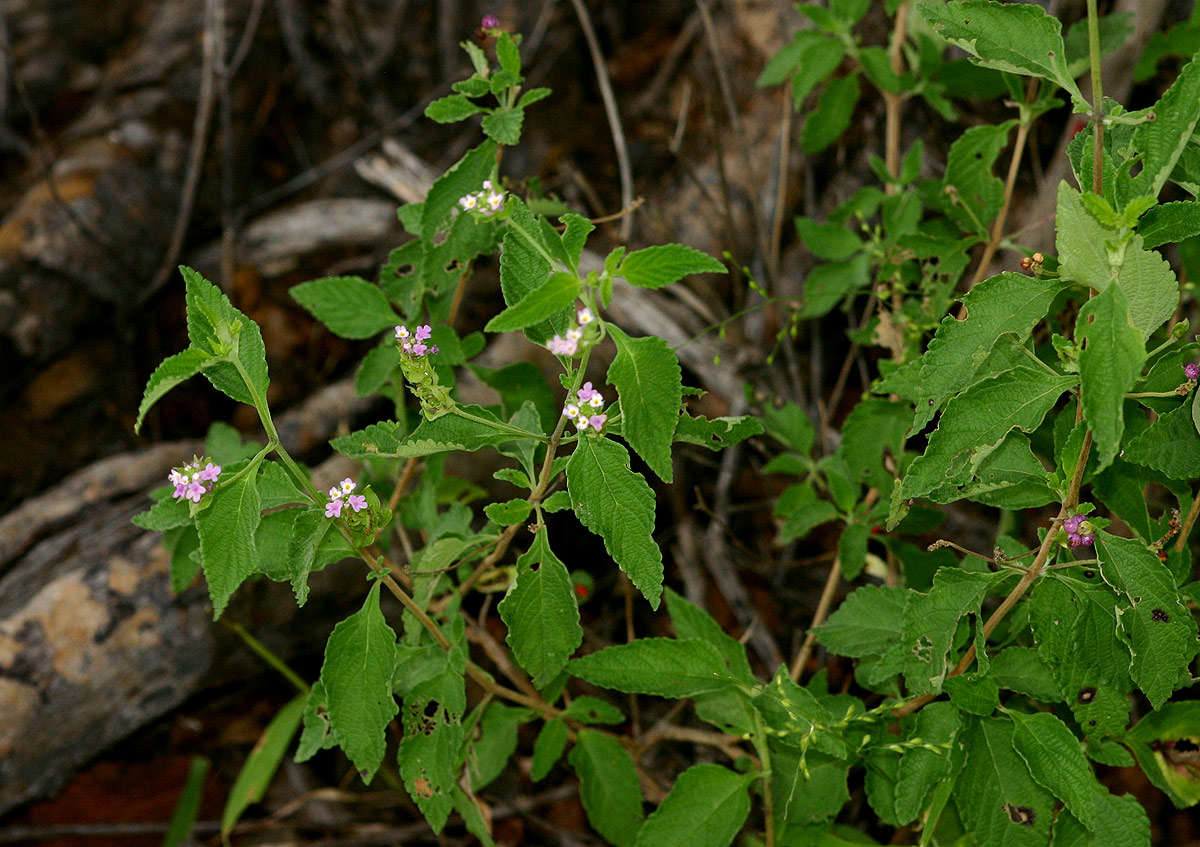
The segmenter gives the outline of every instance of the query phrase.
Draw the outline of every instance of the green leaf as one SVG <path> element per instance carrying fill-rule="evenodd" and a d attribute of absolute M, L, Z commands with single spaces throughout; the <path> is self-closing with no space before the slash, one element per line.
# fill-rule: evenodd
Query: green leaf
<path fill-rule="evenodd" d="M 1138 763 L 1152 783 L 1166 793 L 1177 808 L 1187 808 L 1200 803 L 1200 782 L 1190 761 L 1200 735 L 1200 705 L 1193 701 L 1167 703 L 1163 708 L 1144 717 L 1128 732 L 1125 742 L 1132 750 Z"/>
<path fill-rule="evenodd" d="M 805 280 L 804 302 L 800 312 L 800 318 L 814 318 L 823 316 L 833 309 L 842 299 L 860 290 L 870 282 L 868 257 L 864 254 L 860 254 L 847 261 L 822 264 L 810 270 Z"/>
<path fill-rule="evenodd" d="M 361 609 L 336 625 L 327 642 L 320 677 L 326 693 L 331 732 L 365 782 L 370 782 L 381 763 L 386 749 L 386 728 L 399 711 L 392 693 L 392 678 L 396 663 L 396 636 L 384 618 L 380 606 L 380 582 L 375 580 Z"/>
<path fill-rule="evenodd" d="M 1055 822 L 1052 847 L 1110 847 L 1115 844 L 1124 847 L 1151 847 L 1150 823 L 1144 808 L 1134 795 L 1113 796 L 1106 791 L 1093 796 L 1096 807 L 1094 832 L 1088 832 L 1069 811 L 1060 812 Z"/>
<path fill-rule="evenodd" d="M 517 103 L 517 109 L 522 110 L 548 97 L 553 93 L 552 89 L 545 87 L 540 87 L 527 90 L 523 92 Z"/>
<path fill-rule="evenodd" d="M 756 680 L 749 664 L 744 645 L 723 631 L 719 624 L 705 611 L 668 588 L 663 591 L 668 610 L 678 638 L 683 639 L 698 639 L 708 643 L 720 652 L 732 674 L 747 684 L 754 684 Z"/>
<path fill-rule="evenodd" d="M 766 405 L 763 412 L 763 423 L 766 431 L 770 436 L 798 454 L 809 454 L 815 438 L 815 431 L 807 412 L 795 403 L 786 403 L 781 406 Z"/>
<path fill-rule="evenodd" d="M 403 713 L 404 735 L 399 747 L 398 760 L 405 787 L 434 832 L 440 832 L 453 808 L 460 767 L 463 730 L 457 719 L 449 716 L 444 705 L 438 705 L 430 716 L 425 713 L 426 701 L 414 697 L 415 702 L 406 701 Z"/>
<path fill-rule="evenodd" d="M 1100 532 L 1096 538 L 1096 551 L 1104 581 L 1127 597 L 1131 608 L 1118 610 L 1118 624 L 1131 640 L 1132 663 L 1130 669 L 1132 678 L 1156 709 L 1161 707 L 1175 689 L 1191 682 L 1187 667 L 1200 649 L 1197 640 L 1197 625 L 1191 613 L 1181 599 L 1169 568 L 1141 542 Z"/>
<path fill-rule="evenodd" d="M 1152 249 L 1166 244 L 1177 243 L 1200 234 L 1200 201 L 1179 201 L 1160 204 L 1147 212 L 1139 224 L 1138 231 L 1144 241 L 1143 248 Z"/>
<path fill-rule="evenodd" d="M 585 436 L 578 441 L 566 469 L 568 489 L 576 516 L 585 527 L 602 537 L 607 551 L 654 608 L 658 607 L 663 576 L 662 554 L 653 537 L 655 496 L 643 477 L 630 469 L 628 452 L 620 445 L 610 439 Z"/>
<path fill-rule="evenodd" d="M 434 182 L 423 203 L 421 217 L 421 230 L 425 237 L 431 239 L 443 220 L 456 206 L 460 198 L 469 193 L 479 190 L 484 180 L 490 177 L 495 167 L 496 144 L 488 139 L 467 153 L 453 166 Z"/>
<path fill-rule="evenodd" d="M 639 829 L 643 824 L 642 799 L 637 771 L 630 753 L 613 737 L 586 728 L 580 730 L 575 745 L 567 758 L 580 779 L 580 798 L 592 827 L 608 841 L 617 847 L 634 847 Z"/>
<path fill-rule="evenodd" d="M 812 90 L 837 70 L 845 56 L 845 47 L 838 39 L 824 34 L 812 33 L 818 37 L 811 39 L 799 58 L 799 62 L 791 76 L 793 104 L 795 109 L 800 110 Z"/>
<path fill-rule="evenodd" d="M 507 640 L 520 666 L 530 674 L 535 687 L 544 688 L 566 665 L 568 659 L 582 643 L 583 634 L 571 578 L 565 566 L 551 551 L 545 528 L 540 528 L 527 553 L 518 559 L 516 577 L 498 608 L 508 630 Z"/>
<path fill-rule="evenodd" d="M 287 551 L 287 559 L 292 575 L 292 586 L 298 605 L 303 606 L 306 602 L 309 590 L 308 581 L 309 575 L 317 565 L 318 552 L 327 534 L 332 527 L 330 520 L 317 507 L 298 511 L 293 521 Z"/>
<path fill-rule="evenodd" d="M 906 751 L 900 760 L 895 794 L 896 814 L 900 823 L 908 823 L 916 819 L 925 808 L 929 796 L 938 783 L 950 776 L 953 768 L 951 749 L 958 739 L 961 723 L 959 712 L 949 703 L 933 702 L 920 711 L 908 735 L 910 742 L 919 738 L 923 745 Z"/>
<path fill-rule="evenodd" d="M 481 127 L 486 134 L 501 145 L 514 146 L 519 143 L 522 129 L 524 114 L 523 109 L 501 107 L 484 117 L 481 123 Z"/>
<path fill-rule="evenodd" d="M 822 42 L 837 43 L 834 39 L 810 29 L 796 31 L 792 41 L 785 45 L 773 56 L 768 61 L 756 81 L 756 86 L 761 88 L 780 84 L 787 80 L 789 76 L 806 65 L 806 53 L 816 44 Z"/>
<path fill-rule="evenodd" d="M 1189 480 L 1200 477 L 1200 440 L 1189 404 L 1183 403 L 1173 410 L 1160 416 L 1154 423 L 1127 442 L 1123 454 L 1124 460 L 1156 470 L 1172 479 Z"/>
<path fill-rule="evenodd" d="M 442 124 L 460 121 L 479 112 L 483 109 L 461 94 L 455 94 L 436 99 L 426 107 L 424 112 L 425 116 L 434 121 Z"/>
<path fill-rule="evenodd" d="M 902 456 L 905 437 L 911 414 L 908 404 L 887 399 L 866 396 L 857 403 L 842 425 L 842 439 L 836 453 L 845 461 L 851 478 L 882 491 L 890 490 L 894 476 L 885 465 L 885 458 L 897 459 Z"/>
<path fill-rule="evenodd" d="M 210 495 L 210 507 L 198 514 L 196 520 L 202 564 L 214 608 L 214 619 L 220 616 L 237 587 L 257 570 L 259 559 L 255 544 L 255 536 L 260 520 L 260 497 L 256 483 L 259 463 L 253 462 L 226 483 L 218 484 Z"/>
<path fill-rule="evenodd" d="M 1013 749 L 1013 725 L 1008 719 L 984 718 L 973 725 L 969 722 L 962 735 L 966 745 L 966 763 L 959 777 L 955 801 L 967 830 L 973 834 L 979 847 L 1045 847 L 1049 840 L 1054 805 L 1052 796 L 1035 783 L 1024 763 Z"/>
<path fill-rule="evenodd" d="M 221 359 L 205 367 L 203 373 L 213 386 L 236 401 L 250 405 L 254 404 L 254 392 L 265 399 L 268 385 L 268 372 L 264 346 L 260 330 L 256 323 L 234 307 L 220 290 L 191 268 L 182 265 L 180 269 L 185 279 L 188 335 L 193 347 L 207 351 Z M 236 344 L 236 360 L 251 382 L 250 389 L 238 368 L 228 357 L 233 353 L 232 344 Z"/>
<path fill-rule="evenodd" d="M 275 774 L 292 739 L 300 725 L 307 699 L 307 694 L 301 694 L 282 707 L 265 729 L 247 758 L 227 798 L 222 816 L 221 831 L 223 839 L 228 836 L 248 806 L 261 801 Z"/>
<path fill-rule="evenodd" d="M 1097 795 L 1107 793 L 1095 776 L 1077 738 L 1064 723 L 1052 714 L 1044 712 L 1029 714 L 1010 712 L 1014 728 L 1012 739 L 1014 748 L 1024 761 L 1035 781 L 1062 801 L 1068 810 L 1091 830 L 1096 828 Z"/>
<path fill-rule="evenodd" d="M 600 724 L 617 725 L 625 722 L 625 718 L 622 712 L 614 705 L 598 698 L 586 695 L 582 695 L 575 698 L 564 710 L 564 718 L 573 719 L 585 724 Z"/>
<path fill-rule="evenodd" d="M 513 499 L 508 501 L 489 504 L 484 509 L 485 513 L 489 519 L 501 526 L 508 526 L 519 523 L 527 519 L 532 509 L 531 504 L 525 499 Z"/>
<path fill-rule="evenodd" d="M 948 695 L 953 706 L 965 714 L 985 717 L 994 713 L 999 705 L 999 686 L 990 676 L 975 674 L 962 674 L 957 676 L 949 676 L 944 683 L 944 690 Z"/>
<path fill-rule="evenodd" d="M 329 723 L 327 699 L 323 685 L 318 678 L 306 696 L 302 719 L 302 732 L 294 758 L 295 763 L 304 763 L 320 750 L 331 749 L 336 743 L 332 736 Z"/>
<path fill-rule="evenodd" d="M 508 307 L 489 321 L 484 329 L 489 332 L 502 332 L 522 329 L 541 322 L 571 306 L 579 295 L 583 283 L 573 274 L 562 272 L 552 273 L 543 285 L 528 292 L 516 303 Z"/>
<path fill-rule="evenodd" d="M 911 463 L 904 476 L 900 496 L 906 498 L 921 497 L 947 485 L 966 485 L 982 462 L 996 449 L 1011 431 L 1031 432 L 1039 427 L 1046 414 L 1053 408 L 1061 394 L 1075 383 L 1074 375 L 1056 375 L 1043 368 L 1021 365 L 977 383 L 948 404 L 936 429 L 930 437 L 926 451 Z"/>
<path fill-rule="evenodd" d="M 865 247 L 862 239 L 843 225 L 838 223 L 817 221 L 806 217 L 796 217 L 795 222 L 797 233 L 813 255 L 822 260 L 833 262 L 841 261 L 849 258 Z"/>
<path fill-rule="evenodd" d="M 866 560 L 868 539 L 871 527 L 861 522 L 848 523 L 844 528 L 838 542 L 838 555 L 845 577 L 849 581 L 856 579 L 866 564 Z"/>
<path fill-rule="evenodd" d="M 182 499 L 176 499 L 170 496 L 164 496 L 151 508 L 134 516 L 131 521 L 134 525 L 146 530 L 156 532 L 163 532 L 190 524 L 192 520 L 190 500 Z"/>
<path fill-rule="evenodd" d="M 671 449 L 682 400 L 682 374 L 677 355 L 663 340 L 655 336 L 633 339 L 614 326 L 609 326 L 609 333 L 615 342 L 617 354 L 609 368 L 607 378 L 617 389 L 620 402 L 622 435 L 653 471 L 667 483 L 673 480 Z"/>
<path fill-rule="evenodd" d="M 1134 16 L 1132 12 L 1123 11 L 1111 13 L 1100 18 L 1098 24 L 1101 56 L 1106 56 L 1114 52 L 1122 46 L 1127 38 L 1134 30 Z M 1076 77 L 1088 72 L 1090 68 L 1090 59 L 1088 37 L 1088 22 L 1086 16 L 1070 27 L 1064 39 L 1069 64 L 1068 68 L 1071 76 Z"/>
<path fill-rule="evenodd" d="M 341 337 L 353 339 L 369 338 L 396 325 L 400 320 L 393 311 L 384 292 L 376 285 L 356 276 L 337 276 L 324 278 L 293 286 L 290 290 L 291 296 L 335 334 Z"/>
<path fill-rule="evenodd" d="M 512 306 L 544 284 L 553 270 L 551 262 L 521 235 L 511 230 L 504 236 L 500 264 L 501 289 L 505 303 Z M 526 330 L 526 335 L 536 343 L 542 343 L 556 333 L 563 333 L 570 322 L 570 313 L 568 309 L 551 318 L 545 323 L 533 326 Z M 526 223 L 532 226 L 536 225 L 536 219 L 525 209 Z"/>
<path fill-rule="evenodd" d="M 811 481 L 790 485 L 778 498 L 773 512 L 776 517 L 784 519 L 779 531 L 779 543 L 785 544 L 795 539 L 805 537 L 812 529 L 837 517 L 839 513 L 832 503 L 818 498 Z"/>
<path fill-rule="evenodd" d="M 708 418 L 696 417 L 683 413 L 677 422 L 674 437 L 675 441 L 698 445 L 714 451 L 724 449 L 763 432 L 762 424 L 755 417 L 747 416 Z"/>
<path fill-rule="evenodd" d="M 648 288 L 659 288 L 677 281 L 690 274 L 701 273 L 727 273 L 727 269 L 721 262 L 705 253 L 680 244 L 668 244 L 649 247 L 627 254 L 621 262 L 615 275 L 625 278 L 632 285 Z"/>
<path fill-rule="evenodd" d="M 385 421 L 331 441 L 333 448 L 349 458 L 405 458 L 457 451 L 473 452 L 482 448 L 519 440 L 510 431 L 497 428 L 503 422 L 492 413 L 479 406 L 461 406 L 462 410 L 487 422 L 466 419 L 454 414 L 447 414 L 432 420 L 423 420 L 409 435 L 402 435 L 404 429 L 395 422 Z"/>
<path fill-rule="evenodd" d="M 808 155 L 819 153 L 835 142 L 850 125 L 861 91 L 857 72 L 830 82 L 822 93 L 814 110 L 806 117 L 800 140 L 801 149 Z"/>
<path fill-rule="evenodd" d="M 1117 455 L 1124 431 L 1124 396 L 1140 376 L 1146 353 L 1141 333 L 1130 321 L 1127 303 L 1119 287 L 1114 285 L 1084 303 L 1078 315 L 1076 335 L 1081 345 L 1079 364 L 1084 417 L 1093 434 L 1098 460 L 1097 472 L 1107 467 Z"/>
<path fill-rule="evenodd" d="M 1130 320 L 1146 338 L 1174 313 L 1179 297 L 1179 284 L 1169 264 L 1157 253 L 1144 249 L 1141 235 L 1133 235 L 1123 249 L 1110 251 L 1109 246 L 1119 241 L 1117 231 L 1104 226 L 1087 211 L 1080 195 L 1064 181 L 1059 185 L 1056 220 L 1057 230 L 1056 243 L 1062 276 L 1103 292 L 1111 284 L 1119 284 L 1127 302 Z"/>
<path fill-rule="evenodd" d="M 163 840 L 163 847 L 181 847 L 193 843 L 192 835 L 204 796 L 205 781 L 210 767 L 210 761 L 202 756 L 193 756 L 191 761 L 187 777 L 175 807 Z"/>
<path fill-rule="evenodd" d="M 1002 273 L 984 280 L 965 295 L 962 302 L 966 319 L 961 321 L 949 316 L 943 319 L 920 362 L 917 382 L 916 415 L 908 435 L 919 432 L 949 399 L 970 386 L 1002 336 L 1007 336 L 1019 343 L 1024 343 L 1035 325 L 1045 316 L 1051 304 L 1064 286 L 1060 281 L 1041 277 L 1031 278 L 1013 273 Z"/>
<path fill-rule="evenodd" d="M 944 191 L 948 194 L 953 190 L 953 196 L 947 199 L 946 213 L 964 232 L 973 232 L 981 238 L 988 238 L 988 228 L 1003 204 L 1004 182 L 992 172 L 997 157 L 1006 146 L 1009 134 L 1017 121 L 1011 120 L 998 124 L 990 124 L 969 128 L 953 143 L 947 156 L 945 176 L 943 180 Z"/>
<path fill-rule="evenodd" d="M 471 741 L 467 756 L 472 792 L 480 791 L 500 775 L 517 748 L 517 730 L 519 725 L 529 720 L 532 714 L 528 709 L 511 707 L 493 700 L 486 708 L 478 725 L 480 734 Z"/>
<path fill-rule="evenodd" d="M 806 753 L 768 737 L 772 765 L 771 784 L 777 829 L 787 824 L 811 823 L 834 818 L 850 798 L 847 782 L 849 763 L 842 759 L 811 751 Z"/>
<path fill-rule="evenodd" d="M 748 787 L 757 777 L 755 773 L 737 774 L 719 765 L 706 763 L 692 766 L 681 774 L 667 796 L 660 805 L 645 821 L 636 838 L 636 847 L 674 847 L 683 843 L 693 847 L 728 847 L 740 831 L 750 811 Z"/>
<path fill-rule="evenodd" d="M 995 2 L 988 0 L 965 0 L 943 4 L 922 1 L 917 7 L 929 24 L 947 40 L 971 54 L 978 65 L 991 69 L 1046 79 L 1066 90 L 1076 105 L 1085 107 L 1086 103 L 1069 70 L 1060 22 L 1038 6 Z"/>
<path fill-rule="evenodd" d="M 395 372 L 400 363 L 400 353 L 393 338 L 386 337 L 383 341 L 365 355 L 355 376 L 354 387 L 358 397 L 368 397 L 378 392 Z"/>
<path fill-rule="evenodd" d="M 575 268 L 579 261 L 588 236 L 595 229 L 595 225 L 588 219 L 574 213 L 567 213 L 558 218 L 565 228 L 561 236 L 562 243 L 571 261 L 571 267 Z"/>
<path fill-rule="evenodd" d="M 1141 171 L 1132 178 L 1126 196 L 1148 195 L 1156 198 L 1170 176 L 1200 121 L 1200 60 L 1194 57 L 1181 70 L 1170 87 L 1153 107 L 1155 120 L 1139 124 L 1134 130 L 1131 146 L 1141 154 Z"/>
<path fill-rule="evenodd" d="M 568 740 L 569 729 L 564 721 L 558 718 L 553 718 L 545 722 L 535 742 L 531 759 L 530 778 L 537 783 L 546 777 L 565 751 Z"/>
<path fill-rule="evenodd" d="M 196 375 L 212 362 L 212 356 L 200 349 L 190 347 L 162 361 L 150 376 L 145 387 L 143 398 L 139 406 L 134 429 L 135 433 L 139 432 L 146 413 L 163 396 L 176 386 Z"/>
<path fill-rule="evenodd" d="M 1017 646 L 1012 646 L 1004 649 L 992 658 L 992 663 L 989 675 L 1003 689 L 1014 691 L 1044 702 L 1057 702 L 1063 700 L 1062 693 L 1050 667 L 1039 655 L 1036 649 Z"/>
<path fill-rule="evenodd" d="M 910 591 L 904 611 L 903 628 L 895 649 L 901 657 L 901 668 L 912 694 L 938 693 L 948 672 L 948 656 L 959 620 L 970 612 L 979 618 L 981 600 L 994 579 L 994 575 L 944 568 L 937 572 L 931 590 L 925 594 Z"/>
<path fill-rule="evenodd" d="M 835 612 L 816 630 L 818 641 L 835 654 L 858 658 L 884 655 L 898 640 L 903 629 L 904 609 L 909 594 L 902 588 L 871 585 L 864 585 L 848 595 Z"/>
<path fill-rule="evenodd" d="M 649 694 L 676 699 L 728 688 L 734 680 L 720 652 L 709 643 L 696 639 L 641 638 L 629 643 L 612 646 L 573 660 L 568 665 L 568 673 L 593 684 L 630 693 Z"/>

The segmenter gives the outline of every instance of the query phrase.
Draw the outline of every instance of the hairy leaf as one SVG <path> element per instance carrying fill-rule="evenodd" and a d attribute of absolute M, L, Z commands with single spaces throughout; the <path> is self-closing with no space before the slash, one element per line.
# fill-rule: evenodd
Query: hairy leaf
<path fill-rule="evenodd" d="M 741 829 L 750 811 L 748 787 L 757 777 L 755 773 L 737 774 L 717 764 L 697 764 L 683 772 L 657 810 L 648 817 L 639 832 L 635 844 L 639 847 L 673 847 L 685 843 L 691 847 L 728 847 Z"/>
<path fill-rule="evenodd" d="M 609 332 L 615 342 L 617 354 L 608 370 L 608 380 L 617 388 L 620 402 L 622 435 L 653 471 L 667 483 L 673 480 L 671 452 L 682 397 L 682 374 L 677 355 L 663 340 L 655 336 L 633 339 L 615 327 L 610 327 Z"/>
<path fill-rule="evenodd" d="M 701 273 L 727 273 L 727 269 L 721 262 L 705 253 L 684 245 L 676 244 L 667 244 L 649 247 L 627 254 L 617 268 L 616 275 L 624 278 L 634 286 L 649 288 L 659 288 L 677 281 L 690 274 Z"/>
<path fill-rule="evenodd" d="M 259 466 L 257 462 L 249 465 L 234 478 L 218 484 L 210 495 L 211 505 L 196 516 L 201 560 L 214 608 L 214 618 L 219 617 L 236 588 L 257 570 L 259 561 L 254 538 L 260 521 L 260 497 L 256 483 Z"/>
<path fill-rule="evenodd" d="M 292 297 L 335 334 L 344 338 L 357 339 L 369 338 L 396 325 L 399 321 L 382 289 L 366 280 L 353 276 L 336 276 L 323 278 L 294 286 L 289 290 Z"/>
<path fill-rule="evenodd" d="M 571 661 L 568 665 L 568 673 L 593 684 L 631 693 L 649 694 L 672 698 L 682 698 L 727 688 L 733 683 L 733 676 L 720 652 L 709 643 L 698 639 L 641 638 L 626 644 L 611 646 Z"/>
<path fill-rule="evenodd" d="M 586 728 L 580 730 L 576 742 L 567 758 L 580 779 L 580 798 L 592 827 L 616 847 L 634 847 L 639 829 L 643 824 L 642 800 L 637 773 L 630 753 L 614 738 Z"/>
<path fill-rule="evenodd" d="M 1008 719 L 985 718 L 966 725 L 963 735 L 968 755 L 955 792 L 955 802 L 966 826 L 981 847 L 1045 847 L 1049 839 L 1054 807 L 1053 797 L 1034 781 L 1024 763 L 1013 748 L 1013 724 Z"/>
<path fill-rule="evenodd" d="M 1119 286 L 1112 285 L 1099 295 L 1092 298 L 1080 309 L 1076 334 L 1082 345 L 1079 361 L 1084 416 L 1093 434 L 1098 460 L 1098 472 L 1108 466 L 1117 454 L 1124 431 L 1124 397 L 1140 375 L 1146 353 L 1141 332 L 1131 323 L 1125 298 Z"/>

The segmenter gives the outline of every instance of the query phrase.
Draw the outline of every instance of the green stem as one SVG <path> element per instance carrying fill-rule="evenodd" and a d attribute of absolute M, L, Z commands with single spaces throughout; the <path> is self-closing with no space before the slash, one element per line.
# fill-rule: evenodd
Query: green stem
<path fill-rule="evenodd" d="M 489 427 L 511 433 L 516 437 L 540 441 L 544 443 L 549 440 L 544 434 L 529 432 L 502 422 L 490 421 L 465 411 L 460 407 L 456 406 L 450 411 L 457 416 Z"/>
<path fill-rule="evenodd" d="M 240 624 L 226 620 L 225 625 L 233 631 L 242 640 L 244 644 L 295 686 L 300 693 L 305 694 L 309 693 L 309 686 L 274 653 L 259 641 L 246 630 Z"/>
<path fill-rule="evenodd" d="M 759 755 L 761 763 L 761 770 L 760 777 L 763 782 L 764 813 L 765 823 L 765 841 L 766 847 L 774 847 L 775 839 L 773 813 L 773 797 L 771 787 L 772 768 L 770 758 L 769 747 L 761 714 L 755 709 L 755 730 L 754 745 Z"/>

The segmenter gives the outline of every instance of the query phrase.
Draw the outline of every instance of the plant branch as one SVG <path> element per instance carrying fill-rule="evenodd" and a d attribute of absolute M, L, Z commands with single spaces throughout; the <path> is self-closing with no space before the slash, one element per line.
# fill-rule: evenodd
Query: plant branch
<path fill-rule="evenodd" d="M 886 106 L 885 159 L 887 170 L 892 179 L 886 187 L 887 194 L 893 195 L 899 192 L 898 180 L 900 173 L 900 147 L 901 113 L 904 97 L 900 94 L 885 91 L 881 91 Z M 890 69 L 898 76 L 903 73 L 904 66 L 902 49 L 906 32 L 909 7 L 908 0 L 904 0 L 897 8 L 889 48 Z"/>

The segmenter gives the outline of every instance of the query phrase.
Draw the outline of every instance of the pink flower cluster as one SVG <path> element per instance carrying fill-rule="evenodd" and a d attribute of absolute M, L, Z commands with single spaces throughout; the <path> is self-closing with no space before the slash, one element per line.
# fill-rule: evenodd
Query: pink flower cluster
<path fill-rule="evenodd" d="M 481 19 L 480 28 L 486 30 L 497 29 L 500 25 L 498 18 L 492 14 L 486 14 Z"/>
<path fill-rule="evenodd" d="M 489 217 L 495 214 L 503 208 L 505 200 L 504 190 L 496 190 L 491 180 L 484 180 L 481 190 L 465 195 L 459 199 L 458 204 L 465 211 L 477 211 Z"/>
<path fill-rule="evenodd" d="M 439 352 L 437 345 L 426 345 L 432 335 L 432 328 L 428 325 L 420 325 L 412 332 L 405 326 L 398 324 L 395 328 L 395 337 L 399 344 L 402 353 L 418 357 L 435 354 Z"/>
<path fill-rule="evenodd" d="M 168 476 L 169 481 L 175 486 L 172 496 L 175 499 L 187 499 L 198 504 L 203 495 L 211 491 L 223 468 L 207 460 L 194 457 L 192 462 L 171 471 Z"/>
<path fill-rule="evenodd" d="M 577 313 L 577 324 L 567 330 L 565 336 L 556 334 L 546 345 L 549 350 L 556 355 L 565 356 L 573 356 L 578 353 L 580 344 L 583 338 L 583 328 L 594 322 L 595 318 L 590 309 L 582 306 Z"/>
<path fill-rule="evenodd" d="M 1093 526 L 1081 515 L 1075 514 L 1067 518 L 1063 523 L 1063 528 L 1068 532 L 1068 542 L 1072 548 L 1092 545 L 1095 539 Z"/>
<path fill-rule="evenodd" d="M 351 478 L 345 478 L 340 484 L 329 488 L 329 500 L 325 507 L 325 516 L 331 518 L 341 517 L 342 511 L 345 506 L 349 506 L 356 514 L 369 506 L 365 496 L 351 494 L 356 488 L 356 484 Z"/>
<path fill-rule="evenodd" d="M 603 407 L 604 399 L 600 392 L 594 389 L 591 382 L 586 382 L 577 392 L 578 402 L 569 402 L 564 406 L 563 415 L 573 421 L 580 432 L 584 431 L 590 427 L 597 432 L 601 431 L 607 419 L 607 415 L 602 413 L 589 415 L 589 411 L 597 411 Z"/>
<path fill-rule="evenodd" d="M 1200 380 L 1200 362 L 1195 361 L 1184 364 L 1183 368 L 1186 379 L 1193 381 Z"/>

